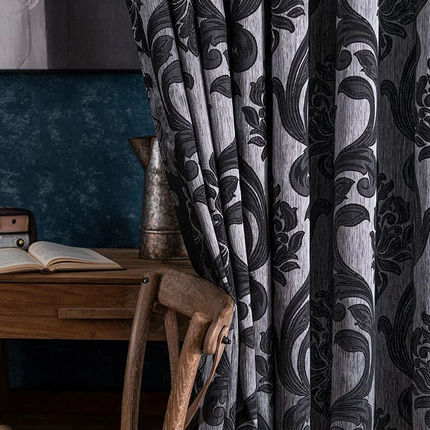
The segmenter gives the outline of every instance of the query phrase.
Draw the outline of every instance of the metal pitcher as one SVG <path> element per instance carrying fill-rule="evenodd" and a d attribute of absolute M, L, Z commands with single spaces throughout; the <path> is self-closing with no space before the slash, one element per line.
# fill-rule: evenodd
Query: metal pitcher
<path fill-rule="evenodd" d="M 145 259 L 184 259 L 188 257 L 178 225 L 175 210 L 162 160 L 158 140 L 154 135 L 129 139 L 129 142 L 145 172 L 144 181 L 144 190 L 141 227 L 139 257 Z"/>

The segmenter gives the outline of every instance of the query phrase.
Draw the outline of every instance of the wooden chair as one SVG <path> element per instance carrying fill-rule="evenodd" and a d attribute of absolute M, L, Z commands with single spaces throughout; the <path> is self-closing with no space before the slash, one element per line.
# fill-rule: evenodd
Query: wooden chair
<path fill-rule="evenodd" d="M 168 345 L 172 385 L 163 426 L 163 430 L 181 430 L 187 427 L 202 401 L 220 360 L 226 343 L 229 343 L 227 336 L 231 325 L 233 314 L 233 300 L 215 284 L 200 278 L 175 271 L 167 271 L 163 273 L 150 273 L 142 282 L 135 312 L 130 340 L 124 386 L 121 423 L 121 430 L 138 430 L 139 405 L 145 349 L 150 319 L 155 301 L 162 306 Z M 203 353 L 214 356 L 212 369 L 206 384 L 190 406 L 189 402 L 199 363 Z M 181 351 L 179 351 L 179 339 L 176 312 L 182 313 L 191 319 Z"/>

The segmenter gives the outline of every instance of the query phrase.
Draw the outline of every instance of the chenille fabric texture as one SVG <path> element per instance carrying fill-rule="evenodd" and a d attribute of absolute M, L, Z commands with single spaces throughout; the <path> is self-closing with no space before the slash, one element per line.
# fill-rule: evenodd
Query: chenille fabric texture
<path fill-rule="evenodd" d="M 356 429 L 401 430 L 430 428 L 430 201 L 430 1 L 420 0 L 207 0 L 127 0 L 153 117 L 182 231 L 192 261 L 199 274 L 217 283 L 235 299 L 236 309 L 231 340 L 199 414 L 199 429 L 274 429 L 295 430 Z M 201 387 L 210 359 L 203 360 L 197 386 Z"/>

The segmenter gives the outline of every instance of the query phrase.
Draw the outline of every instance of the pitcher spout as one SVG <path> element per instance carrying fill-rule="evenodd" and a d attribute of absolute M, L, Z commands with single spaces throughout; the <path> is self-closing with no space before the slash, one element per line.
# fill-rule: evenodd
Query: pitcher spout
<path fill-rule="evenodd" d="M 130 144 L 143 169 L 145 169 L 148 165 L 150 158 L 153 144 L 156 140 L 156 136 L 147 136 L 143 137 L 139 137 L 127 139 Z"/>

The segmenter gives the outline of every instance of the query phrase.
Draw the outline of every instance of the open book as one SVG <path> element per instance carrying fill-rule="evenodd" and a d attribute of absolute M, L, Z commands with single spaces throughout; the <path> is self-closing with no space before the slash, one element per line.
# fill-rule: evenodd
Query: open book
<path fill-rule="evenodd" d="M 103 270 L 108 270 L 123 269 L 120 265 L 109 259 L 90 249 L 74 247 L 48 242 L 41 241 L 33 243 L 29 248 L 28 252 L 17 248 L 8 248 L 0 249 L 0 273 L 7 273 L 37 271 L 47 272 L 64 271 Z"/>

